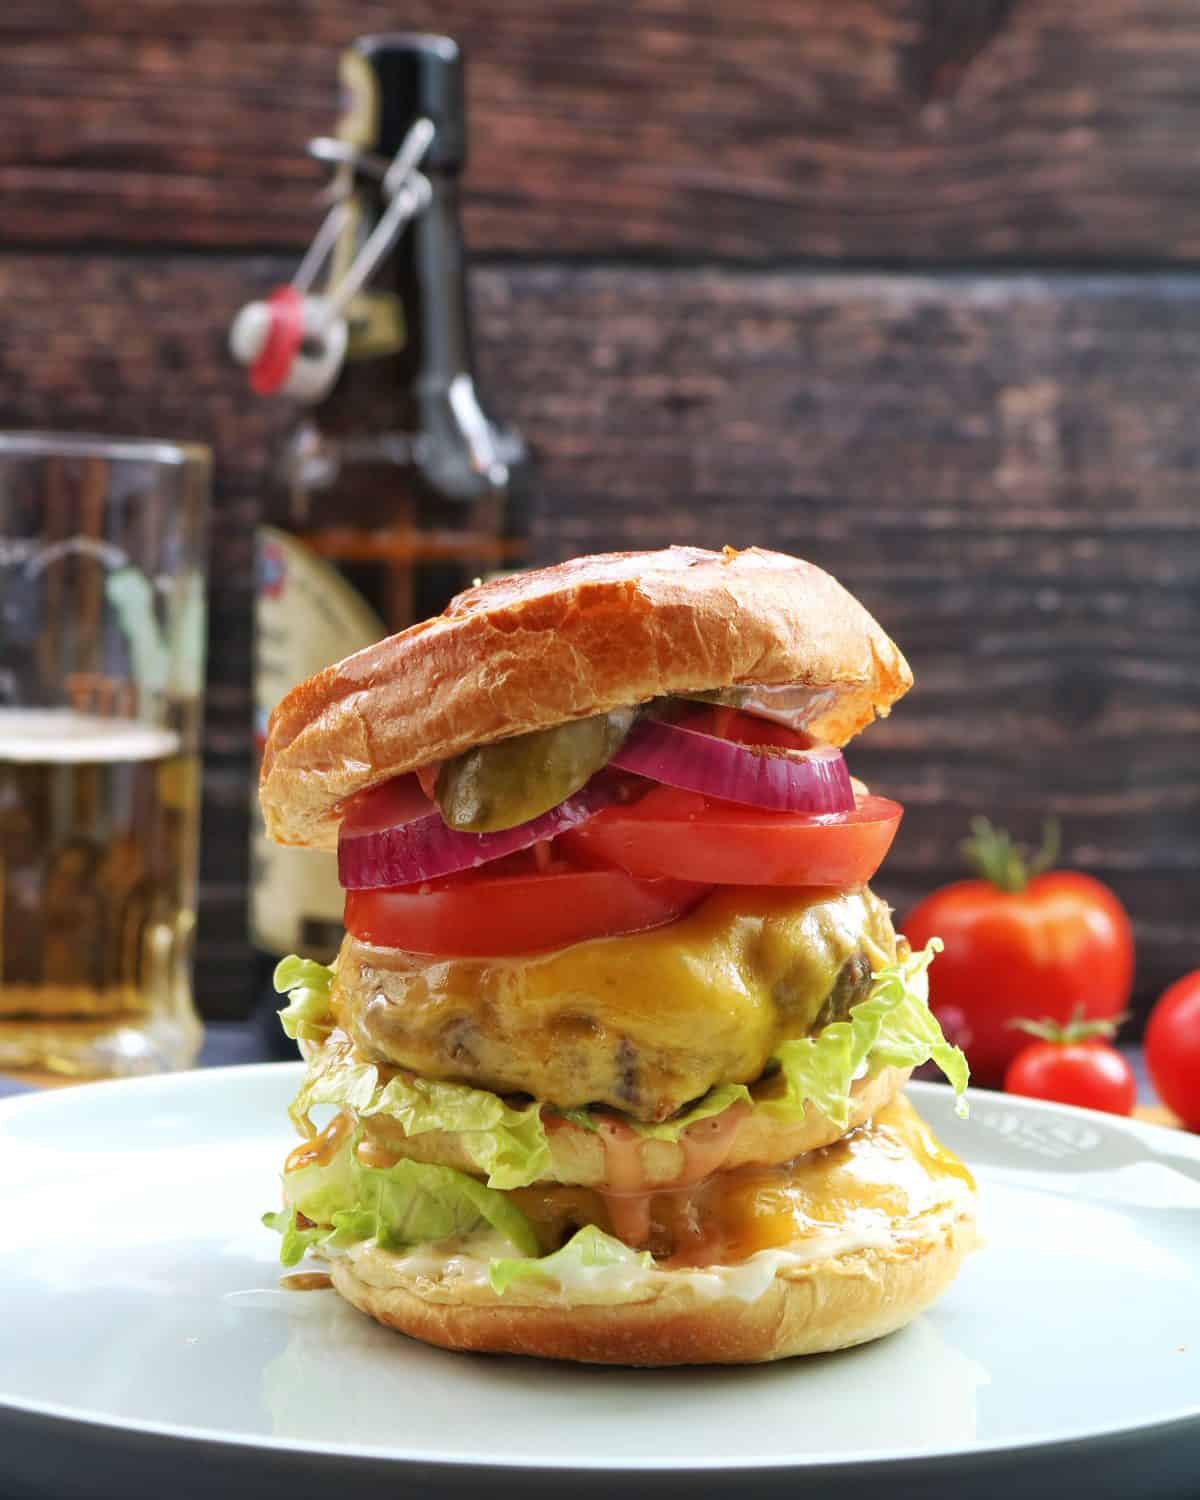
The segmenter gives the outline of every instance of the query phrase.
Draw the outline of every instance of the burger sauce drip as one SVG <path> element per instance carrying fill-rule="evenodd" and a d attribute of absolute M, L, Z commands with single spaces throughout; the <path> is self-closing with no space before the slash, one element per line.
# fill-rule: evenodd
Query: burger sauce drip
<path fill-rule="evenodd" d="M 684 1158 L 682 1173 L 671 1186 L 677 1188 L 693 1186 L 722 1169 L 732 1148 L 738 1124 L 750 1108 L 744 1101 L 740 1101 L 718 1114 L 688 1127 L 678 1139 Z"/>
<path fill-rule="evenodd" d="M 285 1174 L 313 1165 L 326 1166 L 332 1161 L 353 1130 L 353 1120 L 348 1113 L 339 1113 L 323 1131 L 312 1139 L 301 1143 L 288 1156 L 284 1165 Z"/>
<path fill-rule="evenodd" d="M 600 1193 L 614 1233 L 626 1244 L 636 1247 L 645 1243 L 649 1236 L 651 1225 L 651 1196 L 646 1190 L 642 1158 L 642 1139 L 624 1120 L 600 1119 L 596 1125 L 605 1150 L 605 1179 L 607 1190 Z"/>
<path fill-rule="evenodd" d="M 614 1233 L 627 1244 L 637 1248 L 650 1240 L 652 1198 L 658 1193 L 690 1188 L 720 1170 L 731 1151 L 737 1126 L 749 1106 L 741 1102 L 684 1130 L 677 1141 L 683 1157 L 680 1174 L 670 1182 L 648 1186 L 642 1158 L 643 1139 L 625 1121 L 602 1119 L 597 1122 L 605 1153 L 605 1189 L 600 1192 Z"/>
<path fill-rule="evenodd" d="M 289 1291 L 312 1291 L 328 1289 L 333 1286 L 332 1279 L 328 1274 L 321 1272 L 293 1273 L 280 1278 L 279 1284 L 281 1289 Z"/>

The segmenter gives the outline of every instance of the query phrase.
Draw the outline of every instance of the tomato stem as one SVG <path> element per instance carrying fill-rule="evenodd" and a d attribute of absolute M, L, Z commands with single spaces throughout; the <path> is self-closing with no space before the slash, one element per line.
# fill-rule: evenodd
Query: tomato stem
<path fill-rule="evenodd" d="M 1060 852 L 1060 826 L 1056 818 L 1048 818 L 1044 826 L 1042 845 L 1036 852 L 1015 843 L 1008 831 L 994 827 L 986 817 L 978 816 L 971 820 L 972 835 L 959 846 L 967 860 L 979 875 L 1003 891 L 1014 893 L 1024 890 L 1031 879 L 1052 867 Z"/>
<path fill-rule="evenodd" d="M 1081 1005 L 1075 1009 L 1068 1023 L 1062 1025 L 1049 1019 L 1037 1020 L 1021 1018 L 1011 1019 L 1006 1023 L 1009 1027 L 1023 1031 L 1043 1041 L 1060 1044 L 1070 1044 L 1101 1037 L 1110 1040 L 1127 1017 L 1127 1013 L 1106 1019 L 1086 1020 Z"/>

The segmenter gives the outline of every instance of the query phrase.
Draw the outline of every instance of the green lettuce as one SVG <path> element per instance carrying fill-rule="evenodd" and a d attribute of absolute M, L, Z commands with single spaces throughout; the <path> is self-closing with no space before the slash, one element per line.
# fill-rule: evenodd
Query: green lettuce
<path fill-rule="evenodd" d="M 264 1215 L 263 1223 L 282 1234 L 281 1259 L 285 1265 L 295 1264 L 308 1249 L 321 1244 L 337 1248 L 372 1238 L 383 1248 L 393 1250 L 467 1234 L 489 1225 L 527 1255 L 537 1255 L 538 1243 L 531 1224 L 509 1197 L 450 1167 L 403 1160 L 386 1169 L 362 1164 L 349 1140 L 331 1161 L 284 1174 L 284 1184 L 288 1205 L 279 1213 Z M 296 1214 L 317 1222 L 310 1228 L 299 1228 Z"/>
<path fill-rule="evenodd" d="M 351 1108 L 357 1112 L 366 1110 L 380 1091 L 378 1070 L 374 1064 L 355 1061 L 348 1040 L 337 1038 L 312 1055 L 299 1089 L 289 1108 L 289 1116 L 300 1135 L 312 1137 L 316 1132 L 310 1118 L 311 1110 L 320 1105 L 335 1105 L 342 1109 Z"/>
<path fill-rule="evenodd" d="M 293 955 L 281 959 L 274 972 L 273 980 L 276 993 L 287 994 L 288 1004 L 278 1014 L 285 1033 L 291 1040 L 324 1042 L 333 1026 L 330 1004 L 330 990 L 334 974 L 334 968 Z"/>
<path fill-rule="evenodd" d="M 284 1174 L 285 1199 L 308 1219 L 318 1224 L 331 1224 L 336 1214 L 353 1206 L 358 1197 L 358 1186 L 354 1168 L 360 1165 L 354 1155 L 351 1143 L 348 1138 L 329 1161 L 314 1162 Z"/>
<path fill-rule="evenodd" d="M 501 1295 L 516 1282 L 529 1279 L 542 1281 L 569 1277 L 581 1270 L 596 1269 L 616 1265 L 624 1265 L 646 1269 L 653 1267 L 654 1261 L 649 1251 L 636 1251 L 592 1224 L 581 1229 L 558 1251 L 540 1258 L 496 1258 L 490 1262 L 489 1279 L 492 1290 Z"/>
<path fill-rule="evenodd" d="M 457 1169 L 404 1159 L 387 1168 L 368 1168 L 355 1161 L 358 1197 L 353 1207 L 335 1214 L 332 1222 L 341 1242 L 372 1238 L 387 1250 L 465 1235 L 489 1225 L 527 1255 L 537 1255 L 538 1243 L 532 1225 L 510 1198 Z"/>
<path fill-rule="evenodd" d="M 851 1083 L 865 1072 L 885 1066 L 911 1068 L 933 1060 L 958 1094 L 958 1113 L 967 1113 L 962 1096 L 968 1081 L 968 1064 L 961 1050 L 947 1043 L 928 1005 L 928 967 L 943 944 L 934 937 L 925 948 L 877 974 L 869 998 L 851 1008 L 847 1019 L 829 1024 L 814 1036 L 783 1042 L 774 1054 L 785 1086 L 782 1097 L 759 1101 L 756 1107 L 789 1117 L 810 1102 L 840 1127 L 848 1123 Z"/>
<path fill-rule="evenodd" d="M 460 1133 L 466 1150 L 476 1167 L 487 1174 L 488 1187 L 504 1190 L 524 1186 L 545 1176 L 550 1166 L 550 1148 L 537 1102 L 516 1109 L 493 1093 L 462 1085 L 401 1074 L 389 1081 L 361 1114 L 382 1114 L 399 1121 L 408 1137 L 436 1130 Z"/>
<path fill-rule="evenodd" d="M 735 1103 L 742 1101 L 754 1102 L 749 1090 L 744 1084 L 716 1086 L 692 1105 L 661 1123 L 648 1123 L 630 1119 L 629 1123 L 639 1136 L 676 1142 L 681 1132 L 693 1124 L 721 1113 Z"/>
<path fill-rule="evenodd" d="M 291 1267 L 300 1262 L 309 1249 L 328 1237 L 330 1233 L 328 1227 L 316 1226 L 302 1229 L 297 1226 L 295 1210 L 289 1207 L 274 1213 L 265 1213 L 262 1217 L 263 1225 L 281 1234 L 280 1262 L 286 1267 Z"/>
<path fill-rule="evenodd" d="M 313 1059 L 289 1112 L 302 1134 L 311 1134 L 310 1111 L 321 1104 L 352 1108 L 360 1118 L 383 1114 L 398 1121 L 409 1138 L 437 1130 L 458 1133 L 474 1165 L 487 1176 L 488 1187 L 505 1190 L 527 1185 L 544 1176 L 550 1164 L 550 1148 L 537 1103 L 515 1109 L 496 1094 L 463 1085 L 399 1074 L 383 1084 L 374 1064 L 351 1062 L 347 1048 L 327 1049 Z"/>

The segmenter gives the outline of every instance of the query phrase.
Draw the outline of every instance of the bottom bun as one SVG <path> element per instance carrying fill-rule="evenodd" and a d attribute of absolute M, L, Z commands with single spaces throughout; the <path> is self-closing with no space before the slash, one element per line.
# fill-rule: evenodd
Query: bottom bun
<path fill-rule="evenodd" d="M 518 1300 L 511 1291 L 502 1297 L 476 1284 L 463 1296 L 450 1284 L 404 1269 L 402 1259 L 375 1250 L 331 1260 L 330 1271 L 335 1288 L 350 1302 L 385 1325 L 442 1348 L 632 1366 L 759 1363 L 798 1355 L 832 1351 L 880 1338 L 906 1325 L 945 1290 L 976 1241 L 973 1213 L 964 1206 L 949 1215 L 930 1215 L 927 1227 L 914 1224 L 888 1247 L 861 1249 L 781 1269 L 757 1298 L 697 1295 L 688 1272 L 659 1271 L 652 1292 L 641 1300 L 571 1305 L 570 1300 Z"/>

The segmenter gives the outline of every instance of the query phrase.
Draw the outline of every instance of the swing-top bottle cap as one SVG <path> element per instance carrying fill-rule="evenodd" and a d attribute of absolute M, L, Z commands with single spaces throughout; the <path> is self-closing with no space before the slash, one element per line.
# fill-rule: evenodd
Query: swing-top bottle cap
<path fill-rule="evenodd" d="M 342 139 L 386 158 L 393 157 L 416 119 L 426 117 L 434 124 L 436 134 L 422 165 L 427 168 L 455 170 L 463 166 L 466 154 L 466 128 L 462 54 L 455 40 L 446 36 L 421 33 L 392 33 L 358 37 L 342 56 L 341 77 L 344 90 L 343 114 L 338 133 Z"/>

